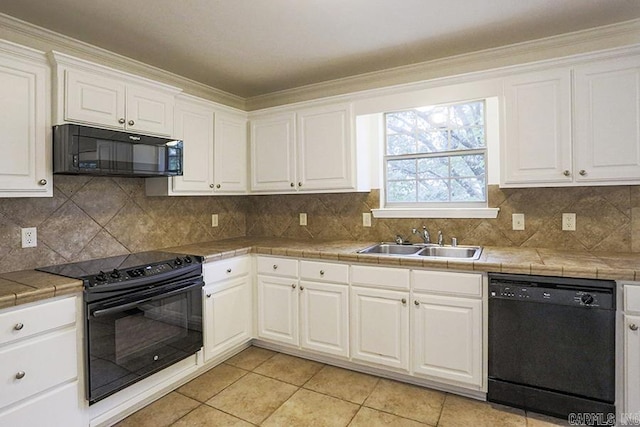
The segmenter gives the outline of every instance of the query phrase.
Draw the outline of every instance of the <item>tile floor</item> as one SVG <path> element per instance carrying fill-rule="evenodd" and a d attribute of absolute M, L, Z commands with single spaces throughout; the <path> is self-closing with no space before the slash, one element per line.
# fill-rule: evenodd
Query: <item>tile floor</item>
<path fill-rule="evenodd" d="M 408 427 L 417 426 L 494 427 L 503 426 L 524 427 L 528 426 L 539 427 L 568 425 L 561 420 L 502 406 L 479 401 L 347 370 L 251 346 L 242 352 L 116 424 L 117 427 L 191 427 L 246 426 L 345 426 L 358 427 L 389 426 Z"/>

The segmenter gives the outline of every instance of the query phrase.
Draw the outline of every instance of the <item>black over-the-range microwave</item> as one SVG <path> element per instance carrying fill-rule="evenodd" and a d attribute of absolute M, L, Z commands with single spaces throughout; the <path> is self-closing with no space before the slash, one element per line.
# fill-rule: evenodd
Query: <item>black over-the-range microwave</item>
<path fill-rule="evenodd" d="M 183 141 L 130 133 L 113 130 L 95 128 L 71 124 L 53 126 L 53 171 L 56 174 L 144 177 L 174 176 L 183 175 Z"/>

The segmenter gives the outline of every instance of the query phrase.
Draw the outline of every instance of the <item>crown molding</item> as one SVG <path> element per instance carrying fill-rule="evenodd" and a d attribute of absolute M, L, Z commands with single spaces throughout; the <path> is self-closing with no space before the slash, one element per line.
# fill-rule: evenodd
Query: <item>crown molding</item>
<path fill-rule="evenodd" d="M 383 70 L 299 87 L 248 98 L 246 100 L 246 111 L 254 111 L 276 106 L 335 96 L 422 81 L 507 67 L 626 46 L 640 44 L 640 19 L 615 24 L 494 48 L 457 55 Z"/>
<path fill-rule="evenodd" d="M 241 110 L 246 110 L 246 102 L 245 98 L 226 92 L 161 69 L 107 50 L 26 22 L 5 14 L 0 14 L 0 38 L 44 52 L 56 51 L 112 68 L 118 69 L 126 72 L 183 89 L 184 92 Z"/>

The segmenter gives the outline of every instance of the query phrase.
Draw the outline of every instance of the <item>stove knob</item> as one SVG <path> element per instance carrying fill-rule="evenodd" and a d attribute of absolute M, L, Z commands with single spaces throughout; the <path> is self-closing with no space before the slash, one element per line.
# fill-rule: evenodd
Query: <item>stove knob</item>
<path fill-rule="evenodd" d="M 120 272 L 116 269 L 114 269 L 110 274 L 111 277 L 115 279 L 117 279 L 121 277 L 121 276 Z"/>
<path fill-rule="evenodd" d="M 592 295 L 588 294 L 585 294 L 581 296 L 581 302 L 585 304 L 586 305 L 592 304 L 594 301 L 594 299 Z"/>
<path fill-rule="evenodd" d="M 96 280 L 102 282 L 107 280 L 106 274 L 102 271 L 100 271 L 99 274 L 96 275 Z"/>
<path fill-rule="evenodd" d="M 182 265 L 182 261 L 178 256 L 175 260 L 175 265 L 177 266 Z"/>
<path fill-rule="evenodd" d="M 186 256 L 184 259 L 185 262 L 188 263 L 192 263 L 192 258 L 190 256 Z"/>

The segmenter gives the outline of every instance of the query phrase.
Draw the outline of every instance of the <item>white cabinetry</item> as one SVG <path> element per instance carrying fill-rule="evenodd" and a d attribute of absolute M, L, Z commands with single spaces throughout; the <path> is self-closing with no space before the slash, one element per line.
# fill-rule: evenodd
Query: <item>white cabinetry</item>
<path fill-rule="evenodd" d="M 146 195 L 205 195 L 245 193 L 247 172 L 246 159 L 246 118 L 244 114 L 224 111 L 219 105 L 187 95 L 180 95 L 176 98 L 175 113 L 175 137 L 184 141 L 183 160 L 183 175 L 169 178 L 146 178 Z"/>
<path fill-rule="evenodd" d="M 291 259 L 258 257 L 258 335 L 262 338 L 341 357 L 349 357 L 348 266 L 339 264 L 307 261 L 300 261 L 300 280 L 298 280 L 298 268 L 297 261 Z"/>
<path fill-rule="evenodd" d="M 381 267 L 351 266 L 351 273 L 351 334 L 351 347 L 352 359 L 392 368 L 403 371 L 409 371 L 409 270 Z"/>
<path fill-rule="evenodd" d="M 624 284 L 624 314 L 623 318 L 624 350 L 624 369 L 624 406 L 621 411 L 630 414 L 636 414 L 640 412 L 640 284 Z"/>
<path fill-rule="evenodd" d="M 55 406 L 57 425 L 80 426 L 81 413 L 78 403 L 77 371 L 78 367 L 75 323 L 76 319 L 76 298 L 72 297 L 33 305 L 0 312 L 0 378 L 6 379 L 0 390 L 0 425 L 53 425 L 47 410 Z"/>
<path fill-rule="evenodd" d="M 179 89 L 146 79 L 145 79 L 55 52 L 51 55 L 57 67 L 56 72 L 57 77 L 56 86 L 57 95 L 56 124 L 71 122 L 143 133 L 169 136 L 173 135 L 173 112 L 175 95 L 179 93 Z"/>
<path fill-rule="evenodd" d="M 252 339 L 253 307 L 251 269 L 250 256 L 244 256 L 205 264 L 203 269 L 205 284 L 203 289 L 204 297 L 204 342 L 205 362 Z"/>
<path fill-rule="evenodd" d="M 412 319 L 413 373 L 440 381 L 451 382 L 458 385 L 474 386 L 479 389 L 483 386 L 483 330 L 482 275 L 478 274 L 445 272 L 419 271 L 412 271 L 414 291 L 413 302 L 414 311 Z"/>
<path fill-rule="evenodd" d="M 356 179 L 356 160 L 352 121 L 351 104 L 335 104 L 302 108 L 293 111 L 272 113 L 260 113 L 251 118 L 251 190 L 255 192 L 278 192 L 350 190 L 358 190 Z"/>
<path fill-rule="evenodd" d="M 51 197 L 53 188 L 52 175 L 50 113 L 50 72 L 44 54 L 0 40 L 0 116 L 0 176 L 0 197 Z"/>
<path fill-rule="evenodd" d="M 634 184 L 640 180 L 640 55 L 633 55 L 590 62 L 584 65 L 517 75 L 504 79 L 504 137 L 502 143 L 501 170 L 501 185 L 505 187 Z"/>

